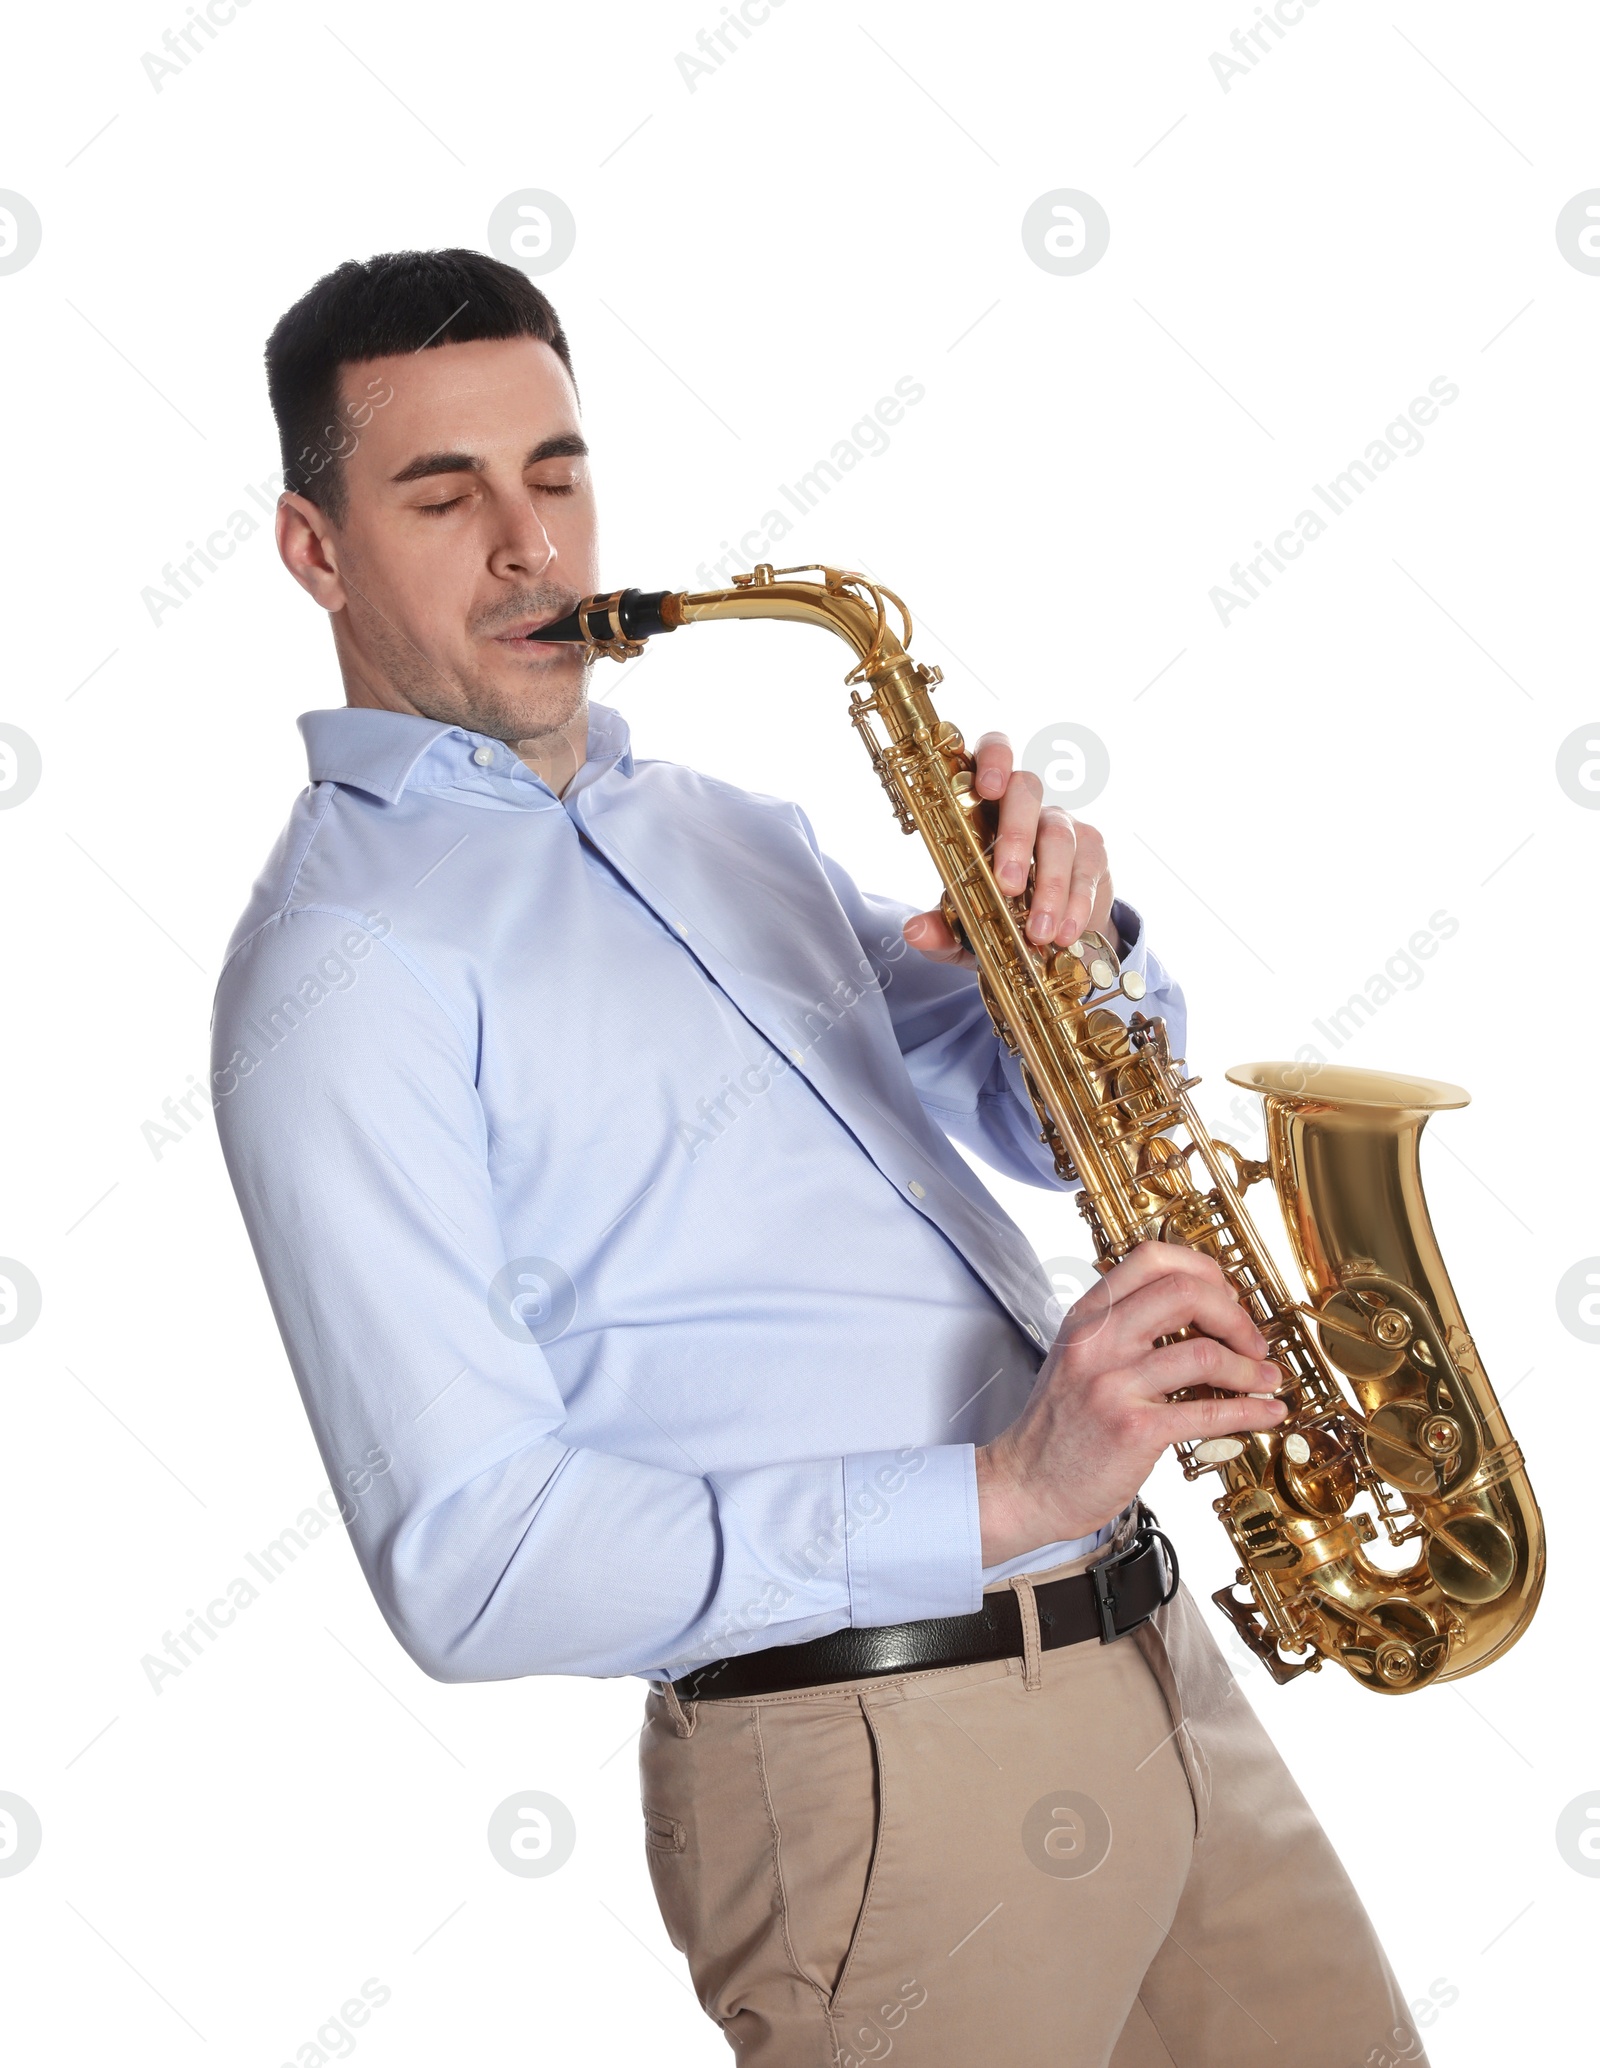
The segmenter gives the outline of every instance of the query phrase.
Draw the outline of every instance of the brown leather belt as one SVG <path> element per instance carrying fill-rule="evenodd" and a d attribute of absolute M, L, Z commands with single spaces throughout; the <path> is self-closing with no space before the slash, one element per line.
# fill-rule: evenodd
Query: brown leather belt
<path fill-rule="evenodd" d="M 746 1698 L 853 1680 L 1025 1656 L 1021 1613 L 1015 1589 L 986 1594 L 978 1613 L 868 1628 L 845 1628 L 810 1642 L 775 1646 L 709 1663 L 671 1682 L 680 1701 Z M 1155 1527 L 1156 1516 L 1140 1501 L 1135 1532 L 1125 1545 L 1080 1574 L 1034 1587 L 1042 1649 L 1049 1650 L 1095 1638 L 1106 1644 L 1130 1632 L 1172 1599 L 1178 1584 L 1178 1563 L 1170 1541 Z"/>

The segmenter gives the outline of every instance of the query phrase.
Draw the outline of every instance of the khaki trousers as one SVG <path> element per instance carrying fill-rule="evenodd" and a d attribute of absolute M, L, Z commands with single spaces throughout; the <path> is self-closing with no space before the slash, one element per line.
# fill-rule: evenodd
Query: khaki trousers
<path fill-rule="evenodd" d="M 1366 2068 L 1369 2062 L 1426 2062 L 1405 2002 L 1352 1885 L 1184 1589 L 1149 1624 L 1108 1646 L 1090 1641 L 1012 1661 L 933 1670 L 750 1699 L 679 1704 L 651 1690 L 640 1748 L 648 1862 L 667 1932 L 687 1958 L 700 2000 L 748 2068 L 858 2068 L 896 2054 L 904 2068 Z M 1030 1583 L 1016 1580 L 1025 1629 L 1032 1623 Z M 1032 1579 L 1080 1572 L 1100 1551 Z"/>

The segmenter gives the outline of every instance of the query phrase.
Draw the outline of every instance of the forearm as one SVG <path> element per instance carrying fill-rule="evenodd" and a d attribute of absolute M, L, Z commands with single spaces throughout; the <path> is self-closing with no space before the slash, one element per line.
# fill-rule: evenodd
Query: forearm
<path fill-rule="evenodd" d="M 362 1557 L 395 1634 L 425 1672 L 444 1681 L 487 1680 L 534 1673 L 589 1674 L 670 1673 L 772 1643 L 801 1641 L 853 1624 L 861 1627 L 969 1612 L 976 1606 L 981 1564 L 968 1448 L 907 1446 L 898 1452 L 759 1467 L 696 1478 L 585 1448 L 572 1451 L 531 1502 L 516 1492 L 523 1465 L 537 1477 L 539 1460 L 521 1460 L 398 1522 L 391 1557 Z"/>
<path fill-rule="evenodd" d="M 551 1251 L 584 1216 L 581 1166 L 552 1181 L 548 1228 L 525 1218 L 511 1247 L 499 1216 L 470 1040 L 389 947 L 365 957 L 349 994 L 318 1009 L 246 1073 L 217 1111 L 224 1153 L 308 1416 L 333 1484 L 376 1449 L 384 1460 L 348 1520 L 353 1546 L 387 1622 L 421 1668 L 437 1679 L 492 1679 L 547 1672 L 635 1673 L 846 1626 L 962 1612 L 975 1603 L 981 1570 L 970 1446 L 948 1445 L 712 1470 L 698 1466 L 664 1403 L 678 1381 L 663 1374 L 663 1401 L 653 1401 L 649 1355 L 626 1368 L 642 1455 L 628 1455 L 630 1416 L 594 1411 L 594 1395 L 611 1393 L 600 1280 L 568 1254 L 587 1301 L 583 1327 L 558 1343 L 523 1334 L 493 1297 L 509 1252 Z M 324 945 L 320 923 L 307 915 L 263 937 L 219 994 L 216 1053 L 229 1057 Z M 618 1213 L 609 1199 L 593 1203 L 586 1220 L 604 1228 Z M 575 1424 L 568 1398 L 587 1402 Z"/>

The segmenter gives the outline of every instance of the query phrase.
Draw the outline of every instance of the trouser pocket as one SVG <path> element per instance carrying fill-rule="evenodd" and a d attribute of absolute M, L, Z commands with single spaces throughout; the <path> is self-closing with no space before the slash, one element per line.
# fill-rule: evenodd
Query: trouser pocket
<path fill-rule="evenodd" d="M 843 1694 L 759 1704 L 701 1702 L 692 1737 L 678 1736 L 659 1697 L 651 1694 L 641 1741 L 641 1790 L 647 1863 L 667 1934 L 687 1958 L 701 2003 L 737 2043 L 744 2061 L 809 2059 L 808 2053 L 773 2049 L 815 2044 L 818 2063 L 832 2060 L 826 2011 L 844 1973 L 866 1897 L 877 1830 L 877 1787 L 873 1735 L 857 1697 Z"/>
<path fill-rule="evenodd" d="M 1204 1835 L 1211 1813 L 1213 1789 L 1212 1769 L 1204 1748 L 1205 1726 L 1228 1702 L 1243 1699 L 1239 1685 L 1187 1588 L 1181 1585 L 1171 1602 L 1131 1634 L 1159 1686 L 1173 1722 L 1174 1737 L 1194 1801 L 1196 1842 Z"/>

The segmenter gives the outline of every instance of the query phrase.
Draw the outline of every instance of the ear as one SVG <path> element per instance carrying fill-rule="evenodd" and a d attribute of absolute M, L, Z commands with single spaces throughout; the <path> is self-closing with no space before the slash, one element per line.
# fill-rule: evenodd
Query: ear
<path fill-rule="evenodd" d="M 341 610 L 348 600 L 338 567 L 336 533 L 325 512 L 307 498 L 290 490 L 281 493 L 275 517 L 275 536 L 280 556 L 291 574 L 322 608 L 330 612 Z"/>

